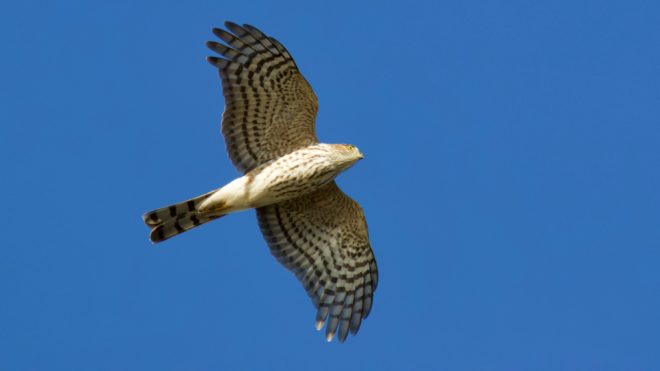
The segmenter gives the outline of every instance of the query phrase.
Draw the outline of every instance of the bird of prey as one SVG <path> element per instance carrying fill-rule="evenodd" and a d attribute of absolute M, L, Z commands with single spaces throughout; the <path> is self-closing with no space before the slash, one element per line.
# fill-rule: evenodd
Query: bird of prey
<path fill-rule="evenodd" d="M 362 158 L 362 153 L 353 145 L 320 143 L 315 134 L 315 119 L 318 105 L 316 96 L 289 53 L 281 43 L 252 26 L 225 22 L 226 30 L 215 28 L 212 32 L 225 43 L 207 41 L 207 46 L 222 57 L 207 57 L 209 63 L 217 68 L 221 77 L 225 106 L 221 125 L 229 157 L 242 176 L 209 193 L 146 213 L 142 218 L 150 229 L 150 241 L 157 243 L 215 219 L 240 210 L 255 209 L 260 229 L 273 255 L 300 280 L 317 309 L 316 320 L 317 331 L 326 325 L 326 340 L 331 341 L 336 334 L 342 343 L 350 332 L 356 335 L 363 320 L 369 315 L 378 279 L 377 267 L 369 240 L 365 217 L 359 204 L 342 192 L 335 182 L 334 178 Z"/>

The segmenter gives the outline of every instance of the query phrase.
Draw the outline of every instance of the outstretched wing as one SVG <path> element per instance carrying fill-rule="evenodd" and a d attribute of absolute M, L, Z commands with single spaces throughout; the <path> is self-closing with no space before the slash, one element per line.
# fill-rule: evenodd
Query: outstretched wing
<path fill-rule="evenodd" d="M 281 43 L 249 25 L 240 26 L 230 22 L 225 22 L 225 26 L 231 33 L 221 29 L 213 29 L 213 33 L 224 41 L 226 45 L 211 41 L 207 42 L 208 47 L 224 58 L 208 57 L 208 61 L 219 69 L 226 103 L 222 121 L 222 132 L 225 138 L 227 150 L 230 158 L 239 171 L 246 172 L 259 165 L 303 147 L 317 142 L 314 125 L 318 105 L 316 96 L 310 86 L 299 71 L 293 59 Z"/>
<path fill-rule="evenodd" d="M 303 284 L 317 309 L 316 324 L 319 331 L 327 319 L 326 337 L 330 342 L 337 331 L 339 340 L 343 342 L 349 332 L 356 334 L 363 319 L 369 315 L 378 279 L 377 266 L 370 246 L 366 222 L 360 205 L 343 193 L 334 181 L 317 191 L 289 201 L 256 209 L 261 230 L 274 256 L 286 267 L 294 273 Z"/>

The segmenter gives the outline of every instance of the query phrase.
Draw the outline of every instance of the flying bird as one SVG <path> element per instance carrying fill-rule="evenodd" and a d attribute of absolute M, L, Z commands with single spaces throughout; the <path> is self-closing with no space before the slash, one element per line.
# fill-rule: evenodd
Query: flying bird
<path fill-rule="evenodd" d="M 151 230 L 151 242 L 158 243 L 198 226 L 237 211 L 255 208 L 260 229 L 273 255 L 300 280 L 316 307 L 316 329 L 321 330 L 325 323 L 326 340 L 331 341 L 335 335 L 342 343 L 350 332 L 355 335 L 370 312 L 378 279 L 377 265 L 370 245 L 366 222 L 361 206 L 338 187 L 333 179 L 364 157 L 353 145 L 320 143 L 315 134 L 315 119 L 318 107 L 317 97 L 287 50 L 281 43 L 252 26 L 225 22 L 226 30 L 215 28 L 212 32 L 225 43 L 208 41 L 206 46 L 221 56 L 206 58 L 219 71 L 225 103 L 221 126 L 229 157 L 242 176 L 206 194 L 143 214 L 144 221 Z"/>

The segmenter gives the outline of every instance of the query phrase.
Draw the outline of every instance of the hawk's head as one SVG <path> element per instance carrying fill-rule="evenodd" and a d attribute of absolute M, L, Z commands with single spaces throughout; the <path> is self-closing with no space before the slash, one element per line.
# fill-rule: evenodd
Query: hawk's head
<path fill-rule="evenodd" d="M 336 144 L 334 146 L 336 150 L 349 158 L 354 158 L 355 160 L 356 161 L 364 158 L 364 156 L 357 147 L 354 146 L 349 144 Z"/>
<path fill-rule="evenodd" d="M 334 163 L 339 166 L 341 172 L 351 167 L 355 162 L 364 158 L 364 156 L 357 147 L 347 144 L 333 144 L 329 146 L 332 148 L 332 153 L 331 158 Z"/>

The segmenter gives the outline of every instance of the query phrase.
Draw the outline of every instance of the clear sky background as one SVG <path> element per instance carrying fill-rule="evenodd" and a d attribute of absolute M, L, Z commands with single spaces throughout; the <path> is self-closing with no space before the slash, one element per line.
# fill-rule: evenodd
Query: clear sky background
<path fill-rule="evenodd" d="M 223 1 L 179 1 L 19 1 L 0 4 L 0 147 L 2 203 L 0 245 L 0 370 L 660 370 L 660 4 L 656 1 L 403 1 L 399 2 Z M 341 187 L 364 206 L 381 275 L 373 310 L 356 337 L 328 344 L 313 328 L 315 311 L 299 282 L 270 256 L 251 211 L 225 218 L 154 247 L 140 218 L 143 212 L 208 191 L 236 177 L 218 131 L 223 104 L 218 73 L 204 60 L 211 29 L 226 20 L 253 24 L 285 43 L 320 99 L 317 132 L 323 141 L 356 144 L 367 157 L 339 178 Z"/>

